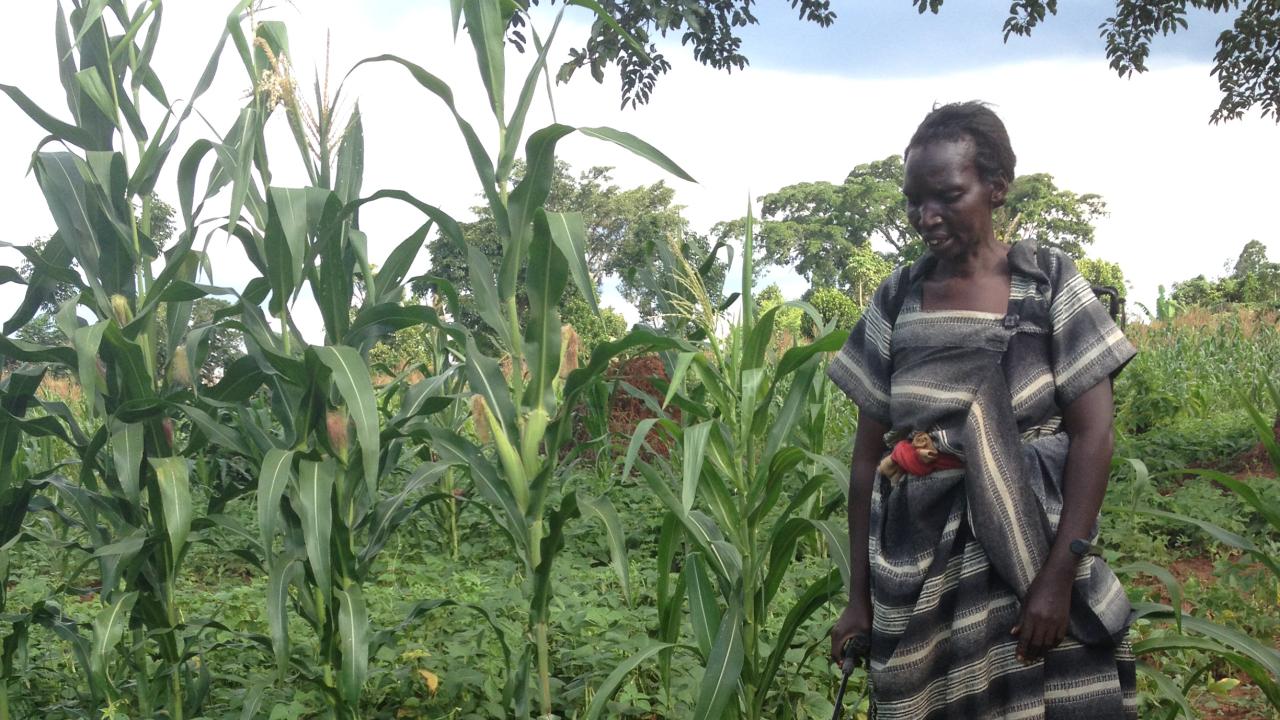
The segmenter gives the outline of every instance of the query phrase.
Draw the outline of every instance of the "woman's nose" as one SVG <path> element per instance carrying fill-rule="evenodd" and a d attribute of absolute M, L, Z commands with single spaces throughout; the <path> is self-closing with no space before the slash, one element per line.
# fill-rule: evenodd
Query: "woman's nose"
<path fill-rule="evenodd" d="M 929 201 L 925 201 L 920 206 L 918 212 L 918 220 L 920 228 L 928 228 L 933 227 L 940 223 L 941 217 L 937 204 Z"/>

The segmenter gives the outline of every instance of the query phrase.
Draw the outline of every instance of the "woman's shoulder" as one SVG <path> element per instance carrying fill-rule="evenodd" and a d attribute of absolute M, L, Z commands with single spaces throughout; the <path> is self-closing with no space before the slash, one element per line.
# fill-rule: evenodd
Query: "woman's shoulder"
<path fill-rule="evenodd" d="M 1023 239 L 1012 244 L 1009 254 L 1011 267 L 1014 271 L 1029 275 L 1038 280 L 1048 281 L 1052 285 L 1056 287 L 1067 281 L 1074 275 L 1078 274 L 1073 258 L 1067 253 L 1058 247 L 1046 244 L 1042 245 L 1032 239 Z"/>

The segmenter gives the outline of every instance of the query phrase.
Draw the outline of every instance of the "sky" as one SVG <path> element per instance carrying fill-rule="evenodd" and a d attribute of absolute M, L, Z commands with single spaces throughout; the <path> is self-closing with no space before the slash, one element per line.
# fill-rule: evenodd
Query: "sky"
<path fill-rule="evenodd" d="M 636 134 L 664 151 L 698 181 L 687 183 L 614 146 L 579 135 L 561 141 L 559 155 L 576 169 L 609 164 L 620 187 L 667 181 L 695 231 L 743 214 L 750 199 L 805 180 L 840 182 L 854 166 L 900 152 L 921 118 L 937 103 L 975 99 L 991 103 L 1007 125 L 1018 160 L 1018 174 L 1049 172 L 1063 189 L 1101 194 L 1109 206 L 1089 254 L 1120 263 L 1132 284 L 1132 298 L 1153 308 L 1157 287 L 1202 274 L 1220 276 L 1249 239 L 1262 240 L 1274 261 L 1280 258 L 1280 227 L 1264 208 L 1274 207 L 1275 179 L 1265 171 L 1280 154 L 1280 126 L 1257 116 L 1216 126 L 1207 121 L 1220 96 L 1210 72 L 1214 40 L 1230 19 L 1203 13 L 1191 15 L 1189 31 L 1154 42 L 1146 74 L 1120 79 L 1107 66 L 1097 28 L 1115 6 L 1094 0 L 1066 3 L 1029 38 L 1000 38 L 1008 0 L 945 4 L 939 15 L 919 14 L 909 0 L 833 3 L 839 19 L 830 29 L 798 21 L 786 0 L 765 0 L 756 6 L 762 24 L 743 32 L 747 69 L 727 73 L 700 66 L 674 35 L 661 43 L 672 66 L 646 107 L 620 109 L 615 75 L 598 85 L 585 72 L 553 90 L 555 121 L 577 126 L 607 125 Z M 466 35 L 454 42 L 446 0 L 292 0 L 263 14 L 288 23 L 295 67 L 305 83 L 323 63 L 328 35 L 334 84 L 361 58 L 384 53 L 400 54 L 442 77 L 456 93 L 459 107 L 486 140 L 497 137 Z M 465 221 L 480 189 L 456 126 L 445 107 L 397 67 L 383 64 L 358 68 L 342 90 L 349 110 L 358 100 L 367 140 L 364 189 L 401 188 Z M 0 82 L 17 85 L 53 115 L 69 116 L 57 77 L 53 40 L 54 0 L 34 0 L 9 7 L 9 37 L 0 46 Z M 0 196 L 4 199 L 5 242 L 23 243 L 52 231 L 52 222 L 29 167 L 30 154 L 45 134 L 6 98 L 0 97 Z M 185 98 L 206 64 L 232 3 L 220 0 L 169 0 L 155 64 L 171 98 Z M 227 131 L 243 103 L 251 83 L 229 47 L 212 90 L 198 100 L 178 147 Z M 361 210 L 372 262 L 379 262 L 423 221 L 414 210 L 382 202 Z M 217 235 L 209 240 L 216 284 L 239 286 L 254 272 L 238 246 Z M 302 186 L 304 177 L 286 127 L 278 118 L 270 129 L 274 183 Z M 585 39 L 590 18 L 583 9 L 569 8 L 552 51 L 553 68 Z M 311 299 L 302 297 L 294 316 L 310 340 L 322 336 Z M 807 283 L 788 269 L 773 269 L 766 276 L 794 299 Z M 554 120 L 544 92 L 536 100 L 527 128 L 537 128 Z M 512 55 L 507 85 L 514 95 L 531 58 Z M 171 159 L 157 189 L 173 203 L 178 152 Z M 544 36 L 561 4 L 543 5 L 533 20 Z M 603 300 L 634 320 L 634 313 L 607 282 Z M 0 284 L 0 307 L 16 307 L 22 287 Z M 0 249 L 0 263 L 17 265 L 18 254 Z"/>

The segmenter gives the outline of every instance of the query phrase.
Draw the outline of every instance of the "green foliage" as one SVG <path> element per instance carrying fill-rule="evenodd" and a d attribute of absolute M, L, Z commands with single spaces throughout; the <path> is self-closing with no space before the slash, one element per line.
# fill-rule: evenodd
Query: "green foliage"
<path fill-rule="evenodd" d="M 1196 307 L 1217 311 L 1232 305 L 1245 305 L 1263 308 L 1280 309 L 1280 263 L 1270 262 L 1266 254 L 1266 248 L 1260 241 L 1250 240 L 1242 249 L 1235 263 L 1231 274 L 1213 281 L 1207 280 L 1203 274 L 1191 279 L 1173 284 L 1172 299 L 1182 307 Z"/>
<path fill-rule="evenodd" d="M 824 325 L 847 330 L 851 330 L 861 316 L 864 307 L 859 305 L 843 291 L 832 287 L 811 288 L 806 294 L 805 300 L 813 306 L 823 320 Z M 804 333 L 812 338 L 817 330 L 812 319 L 806 316 L 803 321 Z"/>
<path fill-rule="evenodd" d="M 1074 258 L 1083 258 L 1086 246 L 1092 244 L 1094 237 L 1094 222 L 1106 214 L 1106 205 L 1101 197 L 1092 193 L 1078 194 L 1070 190 L 1058 188 L 1048 173 L 1018 176 L 1010 185 L 1004 206 L 996 211 L 997 236 L 1008 242 L 1019 240 L 1035 240 L 1039 246 L 1056 247 Z"/>
<path fill-rule="evenodd" d="M 662 181 L 624 190 L 611 183 L 611 168 L 595 166 L 574 177 L 568 164 L 557 160 L 550 179 L 545 207 L 551 212 L 575 212 L 582 216 L 585 232 L 585 256 L 587 269 L 595 290 L 606 275 L 618 277 L 621 295 L 639 309 L 643 318 L 654 319 L 660 302 L 642 277 L 656 270 L 653 246 L 677 235 L 691 243 L 691 252 L 698 263 L 709 253 L 705 238 L 689 232 L 687 222 L 680 216 L 681 207 L 674 204 L 674 190 Z M 432 276 L 448 281 L 466 298 L 472 295 L 469 248 L 480 250 L 492 265 L 500 262 L 504 246 L 491 210 L 485 206 L 471 208 L 478 220 L 460 225 L 467 243 L 465 248 L 442 234 L 429 243 Z M 485 323 L 470 307 L 471 303 L 462 303 L 460 320 L 471 330 L 481 330 Z M 518 183 L 526 173 L 523 161 L 517 160 L 512 167 L 512 182 Z M 568 312 L 574 290 L 567 290 L 560 304 L 560 312 Z M 414 292 L 421 295 L 430 279 L 424 278 L 415 283 Z M 520 291 L 516 301 L 522 308 L 528 301 Z"/>
<path fill-rule="evenodd" d="M 841 496 L 856 413 L 832 402 L 822 365 L 861 311 L 848 291 L 817 285 L 806 303 L 784 302 L 776 287 L 755 292 L 752 218 L 740 224 L 746 250 L 739 310 L 720 298 L 728 247 L 682 232 L 665 185 L 618 191 L 599 168 L 573 181 L 554 161 L 557 140 L 572 132 L 615 143 L 686 179 L 673 161 L 634 136 L 606 128 L 523 128 L 555 31 L 553 26 L 511 105 L 505 70 L 512 6 L 492 0 L 455 2 L 499 130 L 486 145 L 454 107 L 452 90 L 427 70 L 394 55 L 359 63 L 397 66 L 453 112 L 480 179 L 488 237 L 402 190 L 363 191 L 363 126 L 358 107 L 344 118 L 318 78 L 313 108 L 295 92 L 284 25 L 236 10 L 180 115 L 152 111 L 172 106 L 149 59 L 161 32 L 162 3 L 84 3 L 56 16 L 61 71 L 70 121 L 58 120 L 15 88 L 0 88 L 62 145 L 35 153 L 34 170 L 58 230 L 45 244 L 20 248 L 28 267 L 0 269 L 2 279 L 27 285 L 0 341 L 0 510 L 0 718 L 165 717 L 829 717 L 831 674 L 820 649 L 848 571 Z M 1137 333 L 1143 351 L 1116 385 L 1122 426 L 1143 432 L 1120 445 L 1152 461 L 1120 463 L 1105 530 L 1131 567 L 1141 653 L 1151 658 L 1143 709 L 1167 713 L 1224 690 L 1224 675 L 1241 672 L 1257 694 L 1249 708 L 1276 706 L 1276 658 L 1257 638 L 1275 636 L 1277 494 L 1273 483 L 1180 466 L 1222 461 L 1244 450 L 1280 466 L 1271 413 L 1280 403 L 1274 384 L 1240 385 L 1258 369 L 1274 378 L 1280 343 L 1271 316 L 1244 314 L 1202 322 L 1192 313 Z M 177 146 L 179 129 L 220 66 L 226 44 L 249 77 L 265 78 L 221 137 Z M 619 316 L 596 306 L 596 280 L 622 266 L 628 263 L 667 330 L 625 329 Z M 390 199 L 415 207 L 425 221 L 375 269 L 359 219 Z M 241 290 L 214 287 L 196 237 L 224 231 L 241 244 L 257 273 Z M 433 230 L 458 252 L 453 278 L 425 276 L 408 302 L 409 270 Z M 618 458 L 608 416 L 612 393 L 630 393 L 650 411 Z M 655 396 L 605 375 L 612 362 L 638 352 L 663 367 Z M 298 189 L 271 184 L 280 149 L 270 122 L 287 125 L 308 180 Z M 1218 583 L 1174 582 L 1152 561 L 1176 563 L 1191 552 L 1211 556 Z M 308 344 L 295 327 L 293 302 L 304 290 L 319 302 L 324 341 Z M 167 158 L 179 151 L 175 212 L 155 196 Z M 585 222 L 572 203 L 617 211 L 609 222 Z M 813 343 L 777 342 L 800 322 L 812 328 Z M 1255 247 L 1239 264 L 1242 279 L 1265 269 Z M 578 193 L 559 211 L 548 210 L 559 183 Z"/>
<path fill-rule="evenodd" d="M 847 535 L 840 521 L 824 519 L 822 498 L 841 485 L 832 470 L 842 463 L 824 454 L 828 385 L 820 375 L 823 353 L 839 349 L 848 331 L 834 329 L 808 345 L 793 347 L 775 360 L 770 358 L 779 304 L 767 309 L 753 297 L 751 216 L 747 216 L 744 254 L 742 313 L 723 341 L 714 332 L 721 315 L 713 307 L 688 303 L 684 319 L 701 345 L 678 354 L 665 402 L 683 411 L 679 422 L 662 417 L 640 422 L 627 453 L 626 466 L 635 465 L 666 511 L 659 542 L 657 603 L 659 618 L 657 641 L 675 644 L 681 631 L 680 609 L 687 604 L 698 657 L 704 668 L 692 712 L 679 715 L 698 718 L 722 718 L 732 706 L 745 718 L 772 717 L 779 701 L 776 681 L 795 636 L 812 616 L 843 589 L 848 579 Z M 778 610 L 778 592 L 802 539 L 826 538 L 835 566 Z M 636 454 L 651 431 L 675 444 L 670 460 L 657 453 L 645 460 Z M 669 676 L 671 653 L 665 650 L 659 660 L 664 677 Z M 682 571 L 674 580 L 667 571 L 683 552 Z M 765 634 L 771 618 L 785 617 L 775 634 Z M 696 276 L 682 279 L 686 288 L 699 286 Z"/>
<path fill-rule="evenodd" d="M 708 0 L 603 0 L 600 5 L 605 13 L 595 19 L 584 47 L 572 49 L 557 75 L 558 80 L 565 82 L 580 68 L 587 66 L 596 82 L 603 82 L 604 72 L 609 65 L 617 64 L 622 88 L 622 106 L 647 103 L 659 77 L 670 69 L 670 64 L 658 50 L 655 37 L 677 32 L 700 63 L 722 70 L 743 69 L 749 60 L 741 52 L 740 28 L 757 24 L 750 0 L 732 0 L 728 2 L 712 2 Z M 826 28 L 837 16 L 827 0 L 793 0 L 792 7 L 798 9 L 800 18 Z M 523 43 L 523 18 L 516 15 L 512 36 Z M 541 0 L 517 0 L 521 10 L 539 4 Z"/>
<path fill-rule="evenodd" d="M 861 307 L 896 264 L 914 261 L 925 251 L 908 220 L 901 191 L 904 171 L 900 155 L 855 167 L 840 186 L 823 181 L 794 184 L 762 197 L 760 237 L 764 246 L 757 263 L 792 267 L 813 285 L 831 284 L 850 293 Z M 1058 188 L 1049 174 L 1018 176 L 1010 186 L 1005 205 L 996 212 L 997 235 L 1009 242 L 1024 239 L 1059 248 L 1076 258 L 1084 257 L 1084 248 L 1093 242 L 1093 223 L 1105 213 L 1105 202 L 1097 195 Z M 718 240 L 741 239 L 746 224 L 740 219 L 718 223 L 711 232 Z M 890 253 L 873 250 L 873 244 L 889 245 Z"/>
<path fill-rule="evenodd" d="M 786 301 L 776 283 L 768 285 L 757 297 L 758 310 L 763 313 L 777 307 L 774 317 L 774 325 L 775 331 L 781 337 L 798 338 L 803 324 L 804 312 L 801 308 L 793 306 L 782 306 Z"/>
<path fill-rule="evenodd" d="M 626 322 L 621 314 L 609 307 L 600 308 L 599 312 L 593 312 L 579 293 L 570 287 L 561 305 L 561 321 L 574 328 L 580 340 L 579 362 L 584 364 L 590 360 L 591 352 L 600 345 L 618 340 L 626 334 L 627 329 Z"/>
<path fill-rule="evenodd" d="M 1188 28 L 1188 12 L 1233 14 L 1232 27 L 1219 35 L 1211 74 L 1217 76 L 1222 97 L 1210 118 L 1214 123 L 1243 117 L 1244 113 L 1257 105 L 1264 117 L 1271 115 L 1280 123 L 1280 62 L 1276 51 L 1280 43 L 1280 23 L 1273 5 L 1267 0 L 1227 3 L 1216 0 L 1117 0 L 1113 14 L 1102 21 L 1100 27 L 1110 67 L 1122 77 L 1145 72 L 1151 44 L 1156 35 L 1168 35 Z M 1010 14 L 1003 26 L 1005 42 L 1011 35 L 1028 36 L 1048 15 L 1057 14 L 1057 0 L 1019 0 L 1010 6 Z M 943 0 L 912 0 L 922 14 L 927 9 L 937 14 Z"/>
<path fill-rule="evenodd" d="M 851 292 L 869 294 L 892 267 L 891 260 L 870 248 L 872 241 L 888 242 L 896 257 L 906 257 L 918 244 L 907 220 L 901 193 L 902 177 L 902 159 L 895 155 L 883 160 L 856 166 L 841 185 L 818 181 L 789 186 L 761 197 L 760 266 L 775 265 L 791 266 L 811 283 L 832 283 Z M 741 238 L 746 230 L 743 219 L 719 223 L 711 233 L 718 239 Z"/>
<path fill-rule="evenodd" d="M 1145 432 L 1153 428 L 1183 422 L 1199 422 L 1218 413 L 1236 414 L 1240 410 L 1235 395 L 1241 379 L 1260 373 L 1271 376 L 1280 370 L 1280 332 L 1271 316 L 1263 313 L 1242 312 L 1216 316 L 1193 314 L 1159 325 L 1130 327 L 1129 332 L 1140 351 L 1116 380 L 1117 425 L 1123 433 Z M 1251 401 L 1260 402 L 1263 398 L 1261 388 L 1249 391 Z"/>
<path fill-rule="evenodd" d="M 1116 263 L 1100 259 L 1085 257 L 1076 258 L 1076 265 L 1082 276 L 1093 286 L 1114 287 L 1122 298 L 1127 295 L 1127 285 L 1122 268 Z"/>

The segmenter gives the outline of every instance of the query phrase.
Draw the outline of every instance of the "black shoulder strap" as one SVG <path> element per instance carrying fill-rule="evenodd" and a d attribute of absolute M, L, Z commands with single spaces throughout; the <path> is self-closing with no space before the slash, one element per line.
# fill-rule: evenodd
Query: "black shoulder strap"
<path fill-rule="evenodd" d="M 1042 273 L 1049 279 L 1048 285 L 1050 292 L 1046 298 L 1047 303 L 1052 303 L 1053 277 L 1053 261 L 1052 257 L 1053 247 L 1046 245 L 1037 245 L 1036 257 L 1037 265 Z"/>
<path fill-rule="evenodd" d="M 900 276 L 895 280 L 894 292 L 890 298 L 888 307 L 889 315 L 886 319 L 892 329 L 894 326 L 911 288 L 910 273 L 911 264 L 907 264 L 894 271 Z"/>

